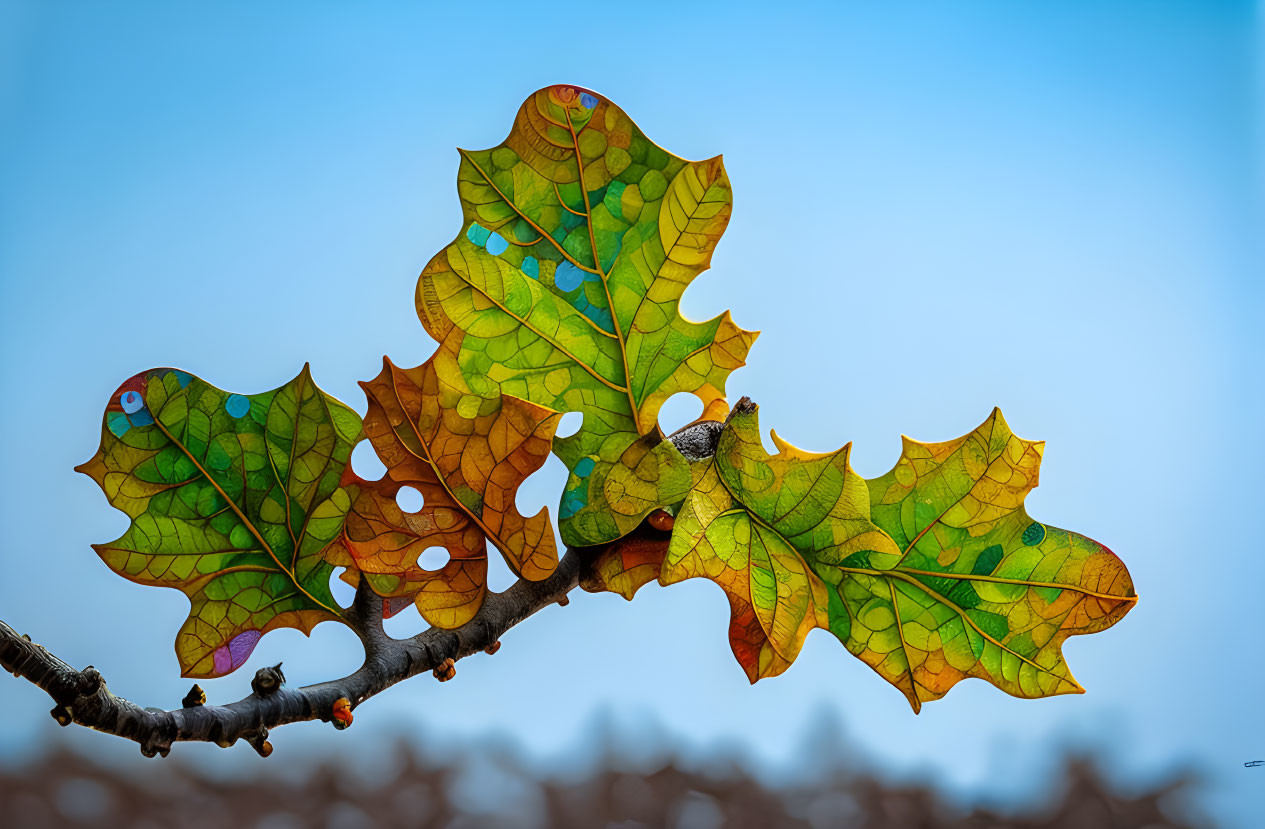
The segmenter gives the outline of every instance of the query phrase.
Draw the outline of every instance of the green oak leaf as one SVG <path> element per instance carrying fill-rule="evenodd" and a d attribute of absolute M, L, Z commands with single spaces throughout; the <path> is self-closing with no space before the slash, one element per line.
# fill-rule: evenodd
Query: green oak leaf
<path fill-rule="evenodd" d="M 751 681 L 782 673 L 795 659 L 809 630 L 828 626 L 826 614 L 828 599 L 824 586 L 785 536 L 764 522 L 738 500 L 722 479 L 719 463 L 708 464 L 698 486 L 689 495 L 677 516 L 660 575 L 660 582 L 665 585 L 696 577 L 709 578 L 724 589 L 731 605 L 730 642 L 736 657 Z"/>
<path fill-rule="evenodd" d="M 328 586 L 332 569 L 320 552 L 339 537 L 351 501 L 339 482 L 362 430 L 359 415 L 315 386 L 307 366 L 294 380 L 273 391 L 252 395 L 231 394 L 177 369 L 155 369 L 132 377 L 113 395 L 105 413 L 101 447 L 94 457 L 77 468 L 99 483 L 111 504 L 133 519 L 127 531 L 114 542 L 93 547 L 112 570 L 138 583 L 178 588 L 190 597 L 192 609 L 175 642 L 183 676 L 220 677 L 243 664 L 264 632 L 290 626 L 308 633 L 319 622 L 342 618 Z"/>
<path fill-rule="evenodd" d="M 680 503 L 694 483 L 694 471 L 690 463 L 672 443 L 653 436 L 638 436 L 625 431 L 606 435 L 594 446 L 587 440 L 557 439 L 554 450 L 571 471 L 559 505 L 562 541 L 571 546 L 586 546 L 619 538 L 633 531 L 654 508 Z"/>
<path fill-rule="evenodd" d="M 555 410 L 584 412 L 582 430 L 556 442 L 557 453 L 572 472 L 559 514 L 563 537 L 576 546 L 603 543 L 631 530 L 651 510 L 680 499 L 683 464 L 666 449 L 658 449 L 658 412 L 664 401 L 679 392 L 696 394 L 705 406 L 723 398 L 727 375 L 742 365 L 757 333 L 737 328 L 726 313 L 702 324 L 688 321 L 679 312 L 680 297 L 692 280 L 706 269 L 730 216 L 732 193 L 721 159 L 689 162 L 660 149 L 613 103 L 578 87 L 554 86 L 536 92 L 521 107 L 509 137 L 493 149 L 462 152 L 457 184 L 464 214 L 461 234 L 425 267 L 417 285 L 417 311 L 429 334 L 442 342 L 454 327 L 464 331 L 458 361 L 470 389 L 489 398 L 506 393 Z M 638 467 L 631 480 L 619 477 L 631 454 Z"/>
<path fill-rule="evenodd" d="M 783 672 L 795 658 L 809 629 L 827 628 L 850 650 L 903 692 L 916 712 L 966 677 L 982 678 L 1014 696 L 1031 698 L 1083 691 L 1068 669 L 1060 649 L 1068 636 L 1102 631 L 1123 617 L 1137 600 L 1124 565 L 1109 549 L 1087 538 L 1031 520 L 1022 503 L 1035 483 L 1043 445 L 1015 437 L 997 410 L 981 427 L 957 441 L 927 444 L 906 439 L 900 461 L 889 474 L 866 482 L 848 464 L 850 445 L 836 452 L 812 455 L 773 437 L 779 454 L 770 456 L 761 445 L 756 407 L 740 403 L 720 437 L 715 461 L 682 503 L 659 577 L 664 585 L 700 575 L 719 583 L 730 598 L 732 649 L 752 681 Z"/>

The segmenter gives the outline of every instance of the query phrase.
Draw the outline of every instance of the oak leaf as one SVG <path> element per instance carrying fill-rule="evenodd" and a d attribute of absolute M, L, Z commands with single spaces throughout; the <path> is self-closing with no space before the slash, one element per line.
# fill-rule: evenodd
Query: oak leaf
<path fill-rule="evenodd" d="M 1082 692 L 1063 659 L 1060 646 L 1069 636 L 1102 631 L 1123 617 L 1137 600 L 1123 563 L 1107 548 L 1083 536 L 1033 521 L 1022 503 L 1036 483 L 1042 445 L 1015 437 L 998 411 L 968 436 L 941 444 L 905 440 L 901 459 L 888 474 L 866 482 L 848 464 L 849 447 L 818 455 L 795 448 L 773 434 L 778 453 L 770 456 L 760 443 L 756 407 L 741 403 L 721 434 L 716 455 L 678 510 L 670 544 L 646 549 L 630 563 L 615 545 L 594 565 L 589 587 L 629 594 L 656 570 L 663 585 L 694 577 L 710 578 L 724 588 L 731 605 L 730 645 L 751 682 L 786 671 L 796 657 L 810 629 L 827 628 L 851 651 L 903 692 L 916 712 L 966 677 L 981 678 L 1018 697 L 1039 697 Z"/>
<path fill-rule="evenodd" d="M 93 546 L 110 569 L 138 583 L 178 588 L 191 599 L 191 613 L 176 637 L 176 651 L 184 677 L 220 677 L 243 664 L 263 634 L 278 627 L 295 627 L 308 634 L 317 623 L 342 617 L 328 587 L 332 569 L 320 552 L 338 536 L 352 499 L 339 483 L 354 445 L 362 436 L 357 413 L 315 387 L 307 366 L 294 380 L 273 391 L 252 395 L 230 394 L 178 369 L 156 369 L 134 376 L 114 393 L 106 410 L 99 452 L 76 469 L 95 479 L 111 503 L 131 517 L 131 525 L 117 541 Z"/>
<path fill-rule="evenodd" d="M 354 497 L 342 539 L 347 557 L 332 548 L 326 557 L 333 563 L 352 567 L 381 596 L 395 598 L 413 596 L 420 613 L 432 625 L 455 629 L 477 614 L 486 593 L 488 542 L 498 549 L 514 573 L 529 580 L 543 580 L 556 569 L 558 558 L 554 533 L 545 508 L 529 518 L 521 515 L 514 504 L 519 485 L 546 461 L 559 415 L 549 409 L 504 394 L 495 401 L 470 394 L 454 364 L 451 341 L 420 367 L 402 370 L 386 359 L 377 378 L 361 384 L 369 400 L 363 429 L 388 470 L 383 480 L 369 483 L 349 475 L 346 483 Z M 419 511 L 405 514 L 395 499 L 403 486 L 417 488 L 425 502 Z M 420 554 L 433 545 L 447 549 L 450 560 L 436 571 L 418 565 Z"/>
<path fill-rule="evenodd" d="M 659 442 L 657 419 L 661 404 L 678 391 L 695 394 L 706 406 L 723 397 L 726 377 L 743 363 L 756 334 L 737 328 L 726 313 L 702 324 L 688 321 L 678 312 L 682 292 L 708 265 L 730 216 L 732 195 L 720 158 L 690 163 L 659 148 L 615 104 L 579 87 L 555 86 L 538 91 L 524 103 L 506 140 L 490 150 L 462 151 L 457 183 L 464 216 L 461 234 L 426 266 L 418 281 L 417 309 L 428 332 L 442 342 L 455 328 L 465 333 L 457 361 L 470 389 L 491 399 L 504 392 L 556 410 L 585 413 L 580 432 L 557 443 L 556 452 L 572 473 L 558 514 L 564 540 L 573 546 L 603 543 L 632 530 L 653 509 L 680 500 L 690 479 L 679 453 Z"/>

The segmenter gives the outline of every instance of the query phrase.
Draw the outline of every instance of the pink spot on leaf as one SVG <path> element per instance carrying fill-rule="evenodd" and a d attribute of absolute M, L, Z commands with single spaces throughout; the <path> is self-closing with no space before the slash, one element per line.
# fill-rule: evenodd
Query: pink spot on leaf
<path fill-rule="evenodd" d="M 263 634 L 257 630 L 247 630 L 234 637 L 228 644 L 216 649 L 213 655 L 215 673 L 220 674 L 226 674 L 236 669 L 245 663 Z"/>

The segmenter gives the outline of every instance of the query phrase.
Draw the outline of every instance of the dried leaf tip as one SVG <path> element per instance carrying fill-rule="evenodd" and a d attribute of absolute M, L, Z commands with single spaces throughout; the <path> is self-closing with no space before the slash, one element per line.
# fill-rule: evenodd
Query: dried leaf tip
<path fill-rule="evenodd" d="M 748 396 L 742 396 L 734 405 L 725 422 L 727 423 L 734 417 L 738 415 L 754 413 L 758 409 L 758 405 Z"/>

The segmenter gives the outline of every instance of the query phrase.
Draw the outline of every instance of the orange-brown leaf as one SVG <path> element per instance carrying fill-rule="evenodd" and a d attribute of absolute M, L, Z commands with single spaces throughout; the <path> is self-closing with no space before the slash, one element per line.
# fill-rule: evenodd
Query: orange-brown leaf
<path fill-rule="evenodd" d="M 530 518 L 520 515 L 514 502 L 519 485 L 543 464 L 549 453 L 559 414 L 543 407 L 506 395 L 490 400 L 470 394 L 452 360 L 454 344 L 448 342 L 424 365 L 404 370 L 385 359 L 382 373 L 362 385 L 369 400 L 364 430 L 389 471 L 381 482 L 360 482 L 343 537 L 353 567 L 364 575 L 375 592 L 388 597 L 415 595 L 419 611 L 430 623 L 449 629 L 463 624 L 476 614 L 486 593 L 487 543 L 497 548 L 517 575 L 530 580 L 544 579 L 556 569 L 558 558 L 553 531 L 545 508 Z M 420 554 L 434 545 L 446 548 L 451 559 L 441 568 L 432 571 L 417 566 Z M 395 495 L 406 485 L 421 492 L 425 505 L 416 513 L 405 513 L 396 502 Z"/>
<path fill-rule="evenodd" d="M 588 592 L 614 592 L 630 600 L 642 586 L 658 579 L 671 537 L 670 533 L 656 528 L 647 520 L 623 537 L 603 546 L 586 561 L 580 577 L 580 587 Z"/>

